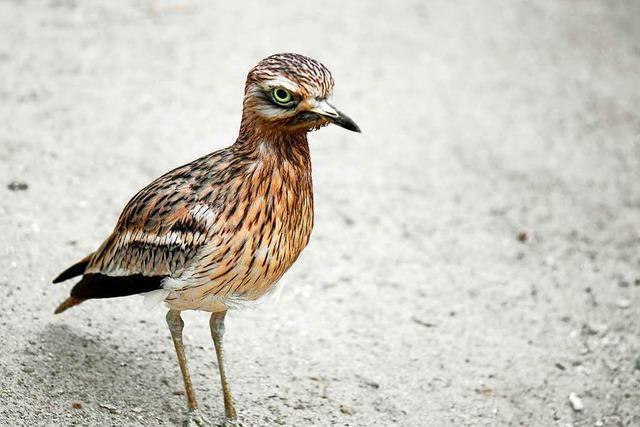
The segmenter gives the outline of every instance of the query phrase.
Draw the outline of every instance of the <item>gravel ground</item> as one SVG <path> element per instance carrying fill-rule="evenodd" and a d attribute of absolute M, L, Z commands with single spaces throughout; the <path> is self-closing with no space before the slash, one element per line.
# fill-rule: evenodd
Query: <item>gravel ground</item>
<path fill-rule="evenodd" d="M 549 1 L 313 2 L 221 2 L 17 0 L 0 2 L 0 362 L 0 424 L 14 426 L 93 425 L 108 426 L 179 425 L 186 414 L 181 380 L 161 307 L 146 311 L 139 297 L 89 302 L 58 317 L 51 313 L 71 287 L 49 283 L 57 273 L 93 249 L 108 235 L 123 205 L 139 188 L 164 171 L 233 142 L 238 128 L 244 77 L 257 60 L 279 51 L 296 51 L 320 59 L 335 73 L 335 103 L 361 125 L 362 135 L 326 128 L 311 137 L 317 213 L 313 241 L 287 276 L 280 300 L 227 317 L 228 371 L 237 403 L 246 426 L 512 426 L 639 426 L 640 420 L 640 2 L 634 1 Z M 202 409 L 213 423 L 221 422 L 222 403 L 206 313 L 185 314 L 187 351 Z"/>

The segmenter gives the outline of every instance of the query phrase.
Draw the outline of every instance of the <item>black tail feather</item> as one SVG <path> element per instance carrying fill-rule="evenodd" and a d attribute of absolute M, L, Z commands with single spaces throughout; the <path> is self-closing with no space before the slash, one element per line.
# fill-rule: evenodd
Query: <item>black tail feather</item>
<path fill-rule="evenodd" d="M 53 283 L 59 283 L 67 280 L 74 277 L 79 276 L 83 274 L 93 254 L 90 254 L 58 275 L 53 281 Z"/>
<path fill-rule="evenodd" d="M 145 276 L 141 274 L 137 274 L 126 276 L 111 276 L 97 273 L 84 275 L 81 281 L 76 284 L 71 291 L 71 297 L 81 300 L 100 298 L 108 298 L 125 296 L 153 291 L 161 288 L 161 282 L 167 276 Z"/>

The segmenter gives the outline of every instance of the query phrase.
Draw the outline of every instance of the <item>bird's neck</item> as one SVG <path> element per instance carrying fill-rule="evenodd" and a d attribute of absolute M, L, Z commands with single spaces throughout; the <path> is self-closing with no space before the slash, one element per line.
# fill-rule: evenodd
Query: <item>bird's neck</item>
<path fill-rule="evenodd" d="M 234 194 L 244 194 L 243 185 L 257 191 L 246 191 L 247 194 L 252 194 L 252 205 L 261 206 L 267 201 L 265 206 L 270 206 L 263 215 L 275 224 L 280 224 L 283 244 L 282 248 L 288 248 L 289 264 L 292 263 L 307 243 L 313 226 L 313 196 L 311 163 L 306 132 L 284 132 L 274 129 L 254 127 L 243 121 L 238 139 L 231 149 L 242 161 L 244 169 L 238 191 Z"/>
<path fill-rule="evenodd" d="M 292 162 L 306 168 L 310 166 L 310 159 L 307 132 L 298 130 L 293 131 L 289 131 L 278 128 L 270 127 L 266 124 L 258 125 L 254 122 L 243 117 L 238 138 L 235 144 L 236 148 L 248 153 L 251 153 L 258 157 L 269 158 L 283 162 Z"/>

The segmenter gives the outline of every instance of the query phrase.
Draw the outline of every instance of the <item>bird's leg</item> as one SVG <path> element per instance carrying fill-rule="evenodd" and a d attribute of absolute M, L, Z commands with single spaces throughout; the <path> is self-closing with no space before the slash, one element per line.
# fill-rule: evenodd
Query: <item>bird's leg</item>
<path fill-rule="evenodd" d="M 214 342 L 220 376 L 224 399 L 225 413 L 227 423 L 233 424 L 237 421 L 237 417 L 228 383 L 226 377 L 224 363 L 223 337 L 225 329 L 224 322 L 226 311 L 212 313 L 210 320 L 210 325 L 212 337 Z"/>
<path fill-rule="evenodd" d="M 189 413 L 188 418 L 186 423 L 188 426 L 194 424 L 201 426 L 205 426 L 205 421 L 198 412 L 198 406 L 188 370 L 186 358 L 184 350 L 182 335 L 184 324 L 179 311 L 175 310 L 169 310 L 166 316 L 166 318 L 175 348 L 178 361 L 183 378 L 187 399 Z"/>

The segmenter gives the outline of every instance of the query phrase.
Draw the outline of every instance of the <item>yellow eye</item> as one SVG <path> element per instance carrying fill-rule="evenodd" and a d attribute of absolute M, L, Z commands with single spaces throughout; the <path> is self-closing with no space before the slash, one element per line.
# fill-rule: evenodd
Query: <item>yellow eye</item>
<path fill-rule="evenodd" d="M 273 89 L 272 93 L 272 97 L 275 102 L 281 105 L 285 105 L 289 104 L 292 100 L 293 98 L 290 92 L 286 89 L 282 87 L 277 87 Z"/>

